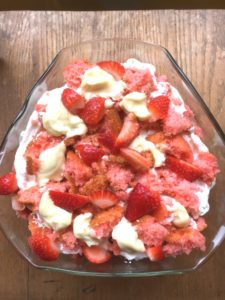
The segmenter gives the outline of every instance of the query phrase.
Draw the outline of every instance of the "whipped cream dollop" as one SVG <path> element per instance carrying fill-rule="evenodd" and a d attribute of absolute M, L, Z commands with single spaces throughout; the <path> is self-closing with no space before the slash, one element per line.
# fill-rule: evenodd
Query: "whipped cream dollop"
<path fill-rule="evenodd" d="M 122 102 L 121 100 L 120 105 L 126 112 L 130 113 L 130 112 L 134 113 L 137 118 L 141 120 L 147 120 L 151 115 L 150 111 L 148 110 L 147 105 L 146 98 L 147 100 L 146 94 L 141 92 L 132 92 L 123 97 Z"/>
<path fill-rule="evenodd" d="M 132 142 L 128 147 L 139 152 L 150 151 L 151 151 L 152 154 L 154 158 L 154 167 L 159 167 L 163 165 L 165 161 L 165 154 L 159 150 L 157 148 L 154 143 L 151 142 L 145 139 L 147 134 L 146 132 L 141 132 Z"/>
<path fill-rule="evenodd" d="M 89 247 L 94 245 L 98 245 L 99 243 L 99 239 L 96 238 L 94 230 L 90 227 L 90 223 L 92 218 L 92 213 L 84 213 L 86 214 L 81 214 L 75 217 L 74 221 L 73 222 L 73 232 L 75 237 L 84 241 Z"/>
<path fill-rule="evenodd" d="M 100 66 L 96 66 L 92 68 L 87 70 L 84 74 L 82 78 L 81 86 L 77 91 L 81 94 L 88 100 L 93 97 L 98 96 L 106 98 L 111 97 L 115 98 L 119 97 L 126 86 L 126 84 L 121 80 L 115 80 L 113 76 L 99 67 Z"/>
<path fill-rule="evenodd" d="M 123 217 L 119 223 L 115 226 L 112 232 L 112 238 L 117 241 L 118 244 L 121 250 L 129 253 L 138 252 L 145 252 L 145 248 L 143 243 L 139 238 L 138 240 L 138 235 L 131 223 L 124 217 Z"/>
<path fill-rule="evenodd" d="M 173 198 L 168 196 L 163 195 L 161 198 L 164 202 L 166 206 L 167 210 L 171 212 L 172 222 L 175 226 L 180 228 L 185 227 L 190 224 L 190 217 L 185 207 Z"/>
<path fill-rule="evenodd" d="M 46 224 L 46 225 L 50 226 L 53 230 L 57 231 L 67 227 L 71 224 L 72 220 L 72 213 L 69 212 L 53 204 L 55 203 L 51 200 L 51 199 L 47 190 L 46 192 L 44 192 L 41 198 L 39 206 L 39 214 Z"/>
<path fill-rule="evenodd" d="M 43 125 L 49 134 L 56 136 L 65 135 L 67 138 L 79 135 L 83 135 L 87 133 L 87 128 L 85 124 L 81 118 L 77 116 L 70 113 L 63 104 L 61 100 L 61 95 L 65 87 L 61 87 L 63 88 L 59 88 L 49 91 L 46 95 L 48 99 L 46 111 L 43 115 Z"/>
<path fill-rule="evenodd" d="M 62 142 L 57 145 L 44 151 L 40 154 L 39 161 L 39 168 L 37 176 L 40 187 L 41 186 L 45 185 L 48 181 L 52 179 L 52 180 L 59 181 L 62 179 L 63 174 L 63 170 L 65 159 L 66 146 L 65 146 L 64 142 Z"/>

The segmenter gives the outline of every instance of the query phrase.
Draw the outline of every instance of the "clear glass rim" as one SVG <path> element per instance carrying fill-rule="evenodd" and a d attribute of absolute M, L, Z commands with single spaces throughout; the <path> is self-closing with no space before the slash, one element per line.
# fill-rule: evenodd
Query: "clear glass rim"
<path fill-rule="evenodd" d="M 105 39 L 98 39 L 88 40 L 76 43 L 70 46 L 62 48 L 56 55 L 43 73 L 40 77 L 35 83 L 27 95 L 23 104 L 19 112 L 9 127 L 1 143 L 0 148 L 0 154 L 4 147 L 7 140 L 7 137 L 13 128 L 25 113 L 29 103 L 30 98 L 33 92 L 37 86 L 41 84 L 43 80 L 55 64 L 59 56 L 68 49 L 75 48 L 83 44 L 87 44 L 99 42 L 116 41 L 126 41 L 136 43 L 143 44 L 156 47 L 161 48 L 174 67 L 177 72 L 188 86 L 191 90 L 200 103 L 205 112 L 211 120 L 217 132 L 225 145 L 225 135 L 223 131 L 215 118 L 204 101 L 191 82 L 179 66 L 176 61 L 171 54 L 165 47 L 161 45 L 130 38 L 107 38 Z M 0 228 L 4 235 L 13 245 L 25 260 L 29 262 L 33 266 L 37 268 L 52 271 L 56 271 L 65 273 L 73 275 L 85 276 L 104 277 L 148 277 L 152 276 L 173 275 L 181 274 L 194 271 L 200 267 L 208 261 L 216 250 L 218 248 L 225 238 L 225 233 L 221 238 L 220 242 L 208 253 L 206 257 L 202 258 L 195 266 L 188 268 L 165 270 L 160 271 L 142 272 L 137 272 L 133 273 L 127 272 L 119 273 L 117 272 L 113 273 L 105 272 L 81 271 L 71 270 L 50 266 L 43 265 L 39 264 L 35 264 L 30 257 L 26 256 L 7 235 L 1 225 Z"/>

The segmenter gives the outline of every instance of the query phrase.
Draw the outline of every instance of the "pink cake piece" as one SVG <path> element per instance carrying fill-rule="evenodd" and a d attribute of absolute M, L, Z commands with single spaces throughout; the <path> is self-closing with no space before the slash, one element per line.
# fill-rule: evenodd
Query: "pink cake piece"
<path fill-rule="evenodd" d="M 181 229 L 171 233 L 167 239 L 168 244 L 167 244 L 163 246 L 163 250 L 166 256 L 171 256 L 175 257 L 183 253 L 188 254 L 186 255 L 190 254 L 193 249 L 199 249 L 203 251 L 205 251 L 205 237 L 197 230 L 190 228 Z"/>
<path fill-rule="evenodd" d="M 200 152 L 197 156 L 193 164 L 200 168 L 203 172 L 202 178 L 205 183 L 211 184 L 214 179 L 216 175 L 219 171 L 217 162 L 216 158 L 213 154 L 206 152 Z"/>
<path fill-rule="evenodd" d="M 125 191 L 128 187 L 134 176 L 134 174 L 128 169 L 123 168 L 121 165 L 117 164 L 113 164 L 109 166 L 107 174 L 107 179 L 109 180 L 110 186 L 111 186 L 113 190 L 118 191 L 122 190 Z"/>
<path fill-rule="evenodd" d="M 147 94 L 148 94 L 152 91 L 155 90 L 154 84 L 152 79 L 152 75 L 150 73 L 148 69 L 139 70 L 134 68 L 127 68 L 125 71 L 124 78 L 123 78 L 127 85 L 127 89 L 132 92 L 133 91 L 143 92 Z"/>
<path fill-rule="evenodd" d="M 163 130 L 166 135 L 175 135 L 187 130 L 188 129 L 192 126 L 192 123 L 188 112 L 184 112 L 182 116 L 180 113 L 176 112 L 174 108 L 170 107 L 168 113 L 168 114 L 163 123 Z"/>
<path fill-rule="evenodd" d="M 143 242 L 146 246 L 161 246 L 163 243 L 166 237 L 169 233 L 169 232 L 165 227 L 158 223 L 156 223 L 154 222 L 154 218 L 148 218 L 147 220 L 136 225 L 138 236 Z"/>

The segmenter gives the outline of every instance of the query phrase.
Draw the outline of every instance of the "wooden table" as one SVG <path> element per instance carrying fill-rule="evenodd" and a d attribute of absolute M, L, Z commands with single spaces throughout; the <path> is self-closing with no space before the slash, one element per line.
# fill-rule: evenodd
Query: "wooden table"
<path fill-rule="evenodd" d="M 0 12 L 0 97 L 1 101 L 0 138 L 3 138 L 4 133 L 16 115 L 28 91 L 45 69 L 52 59 L 60 49 L 76 42 L 94 38 L 115 37 L 129 37 L 160 44 L 168 48 L 209 106 L 223 129 L 225 131 L 225 33 L 224 29 L 225 21 L 225 11 L 210 10 L 206 11 L 165 11 L 71 12 Z M 100 300 L 149 299 L 182 299 L 186 300 L 195 299 L 225 299 L 225 242 L 214 256 L 198 271 L 180 276 L 128 279 L 93 278 L 75 277 L 58 273 L 41 271 L 33 268 L 25 261 L 21 257 L 0 232 L 0 299 L 30 299 L 34 300 L 47 299 L 77 299 L 81 300 L 90 299 Z"/>

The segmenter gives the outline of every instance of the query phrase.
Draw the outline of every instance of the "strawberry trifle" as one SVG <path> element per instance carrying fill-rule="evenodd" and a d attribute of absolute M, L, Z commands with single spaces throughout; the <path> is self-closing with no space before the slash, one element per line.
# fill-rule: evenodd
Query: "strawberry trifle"
<path fill-rule="evenodd" d="M 45 92 L 38 101 L 25 130 L 21 134 L 21 140 L 15 156 L 14 168 L 11 172 L 0 177 L 0 195 L 12 194 L 12 207 L 18 216 L 27 220 L 30 233 L 28 243 L 32 251 L 41 259 L 51 261 L 58 259 L 60 255 L 71 255 L 71 260 L 83 255 L 89 262 L 98 264 L 106 262 L 113 256 L 119 256 L 129 261 L 147 258 L 151 261 L 158 261 L 170 256 L 175 257 L 182 254 L 188 254 L 194 249 L 204 251 L 206 247 L 203 231 L 207 226 L 203 216 L 209 211 L 208 197 L 218 171 L 217 160 L 202 141 L 202 134 L 194 119 L 193 111 L 184 103 L 180 94 L 167 80 L 166 76 L 157 74 L 154 66 L 134 59 L 129 59 L 123 63 L 112 61 L 103 61 L 92 64 L 85 60 L 74 61 L 64 69 L 65 84 L 61 87 Z"/>

